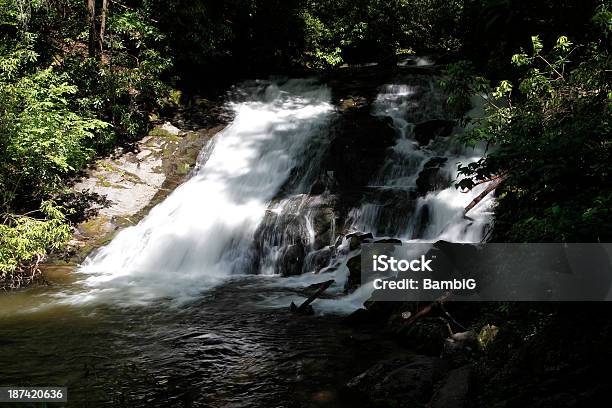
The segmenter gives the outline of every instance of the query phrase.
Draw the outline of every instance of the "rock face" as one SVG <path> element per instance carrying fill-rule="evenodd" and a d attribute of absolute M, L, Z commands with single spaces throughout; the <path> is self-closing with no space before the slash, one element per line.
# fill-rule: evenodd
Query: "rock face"
<path fill-rule="evenodd" d="M 253 246 L 254 256 L 252 268 L 254 273 L 266 268 L 272 268 L 273 272 L 284 276 L 295 275 L 305 272 L 315 272 L 327 265 L 332 255 L 330 245 L 335 234 L 335 221 L 334 200 L 333 196 L 323 196 L 306 197 L 302 195 L 295 195 L 287 198 L 276 200 L 255 232 Z M 272 264 L 263 264 L 272 260 Z M 279 260 L 274 262 L 277 255 Z M 282 211 L 275 210 L 280 207 Z"/>
<path fill-rule="evenodd" d="M 428 145 L 433 140 L 438 137 L 445 137 L 450 136 L 455 125 L 453 121 L 437 119 L 435 120 L 429 120 L 415 125 L 414 132 L 414 138 L 423 146 Z"/>
<path fill-rule="evenodd" d="M 441 157 L 434 157 L 428 161 L 420 172 L 416 181 L 418 195 L 423 196 L 429 192 L 438 190 L 447 186 L 450 179 L 447 175 L 443 173 L 442 168 L 448 159 Z"/>
<path fill-rule="evenodd" d="M 303 272 L 312 272 L 317 273 L 323 268 L 327 266 L 333 254 L 333 249 L 330 245 L 323 248 L 309 253 L 308 253 L 304 261 Z"/>
<path fill-rule="evenodd" d="M 347 280 L 345 284 L 345 292 L 349 293 L 354 291 L 361 283 L 361 254 L 354 256 L 347 261 L 347 267 L 349 270 L 349 275 Z"/>
<path fill-rule="evenodd" d="M 379 169 L 385 158 L 387 148 L 393 146 L 396 134 L 389 119 L 382 119 L 371 115 L 369 106 L 348 110 L 341 115 L 334 127 L 334 135 L 330 146 L 328 159 L 325 164 L 325 168 L 333 172 L 338 185 L 338 189 L 342 191 L 351 190 L 365 186 L 371 179 L 373 174 Z"/>
<path fill-rule="evenodd" d="M 472 331 L 455 333 L 445 340 L 444 345 L 443 356 L 449 360 L 455 365 L 460 365 L 468 362 L 470 358 L 478 349 L 478 343 L 477 334 Z"/>
<path fill-rule="evenodd" d="M 282 271 L 284 276 L 289 276 L 298 275 L 302 273 L 302 268 L 304 260 L 305 254 L 305 250 L 303 245 L 300 241 L 298 243 L 289 245 L 283 248 L 280 257 L 279 261 L 279 265 Z"/>
<path fill-rule="evenodd" d="M 437 358 L 418 355 L 406 360 L 401 359 L 382 361 L 350 381 L 347 386 L 351 389 L 362 394 L 376 407 L 403 406 L 408 407 L 425 405 L 431 398 L 435 384 L 445 376 L 447 369 L 445 362 Z"/>
<path fill-rule="evenodd" d="M 362 243 L 371 241 L 373 238 L 373 234 L 371 233 L 354 233 L 352 234 L 348 234 L 346 238 L 350 238 L 350 245 L 349 247 L 351 251 L 354 250 L 358 249 L 361 245 Z"/>
<path fill-rule="evenodd" d="M 92 206 L 87 210 L 96 215 L 77 225 L 76 232 L 65 257 L 71 261 L 80 262 L 94 248 L 105 243 L 119 229 L 137 222 L 156 204 L 162 200 L 175 188 L 184 181 L 190 172 L 196 167 L 199 153 L 212 137 L 225 126 L 218 124 L 205 128 L 200 128 L 196 131 L 182 131 L 167 121 L 162 125 L 156 127 L 129 149 L 122 147 L 117 148 L 111 156 L 98 159 L 87 171 L 85 177 L 75 183 L 71 188 L 76 193 L 103 198 L 103 204 L 95 203 L 87 203 Z"/>
<path fill-rule="evenodd" d="M 370 204 L 363 208 L 364 216 L 369 216 L 376 220 L 375 224 L 376 228 L 375 233 L 379 236 L 398 236 L 409 227 L 411 216 L 414 212 L 416 205 L 416 195 L 414 191 L 408 190 L 401 188 L 386 187 L 373 189 L 367 192 L 366 197 Z"/>

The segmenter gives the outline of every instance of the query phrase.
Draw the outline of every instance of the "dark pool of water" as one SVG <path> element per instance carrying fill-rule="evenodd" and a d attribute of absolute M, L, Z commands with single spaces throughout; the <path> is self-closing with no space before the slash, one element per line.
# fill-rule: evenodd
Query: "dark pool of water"
<path fill-rule="evenodd" d="M 358 330 L 345 325 L 340 316 L 295 317 L 287 309 L 261 307 L 262 298 L 279 289 L 263 289 L 250 279 L 229 283 L 206 294 L 199 301 L 180 307 L 171 306 L 169 302 L 160 301 L 153 305 L 123 308 L 82 306 L 56 308 L 49 311 L 0 317 L 0 385 L 62 385 L 68 387 L 69 406 L 80 407 L 153 407 L 162 406 L 191 407 L 358 407 L 360 402 L 342 388 L 346 381 L 363 371 L 380 355 L 388 353 L 393 346 L 365 329 Z"/>

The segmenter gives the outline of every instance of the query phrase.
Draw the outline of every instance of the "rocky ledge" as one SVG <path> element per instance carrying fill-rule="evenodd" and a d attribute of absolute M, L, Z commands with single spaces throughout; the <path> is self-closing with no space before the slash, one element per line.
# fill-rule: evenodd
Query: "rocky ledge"
<path fill-rule="evenodd" d="M 183 121 L 177 119 L 158 124 L 143 138 L 130 147 L 119 147 L 111 155 L 98 159 L 85 171 L 85 175 L 74 183 L 71 189 L 77 196 L 86 198 L 80 210 L 86 215 L 76 223 L 73 237 L 64 253 L 58 254 L 47 263 L 46 267 L 51 269 L 59 264 L 78 264 L 94 249 L 110 241 L 120 229 L 137 223 L 146 215 L 151 208 L 160 202 L 185 180 L 196 166 L 200 152 L 216 133 L 223 129 L 225 125 L 219 120 L 199 128 L 181 131 L 174 123 L 184 125 Z"/>

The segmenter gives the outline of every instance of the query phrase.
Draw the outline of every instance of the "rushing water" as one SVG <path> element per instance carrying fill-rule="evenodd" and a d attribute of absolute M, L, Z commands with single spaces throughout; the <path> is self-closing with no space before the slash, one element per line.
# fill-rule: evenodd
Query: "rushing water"
<path fill-rule="evenodd" d="M 431 158 L 446 158 L 441 174 L 449 183 L 455 176 L 456 162 L 476 160 L 480 151 L 465 152 L 448 139 L 421 147 L 414 141 L 414 124 L 429 119 L 444 119 L 443 97 L 429 77 L 414 78 L 384 86 L 373 104 L 372 115 L 391 118 L 397 134 L 395 144 L 368 185 L 371 193 L 349 212 L 347 219 L 337 220 L 329 184 L 312 194 L 315 184 L 334 177 L 321 169 L 332 137 L 331 126 L 337 116 L 328 87 L 309 80 L 288 80 L 281 85 L 264 81 L 244 84 L 233 91 L 233 121 L 201 155 L 199 165 L 191 178 L 151 211 L 139 224 L 121 231 L 112 242 L 89 257 L 76 273 L 54 277 L 51 288 L 36 288 L 0 298 L 1 334 L 0 385 L 68 385 L 71 406 L 174 406 L 237 407 L 360 406 L 342 391 L 342 385 L 388 349 L 386 343 L 370 335 L 342 326 L 339 315 L 359 308 L 369 294 L 366 288 L 344 297 L 343 288 L 347 273 L 346 260 L 357 253 L 342 234 L 357 230 L 409 240 L 480 241 L 487 224 L 491 201 L 484 200 L 465 218 L 462 210 L 479 191 L 464 194 L 449 186 L 415 197 L 418 174 Z M 308 285 L 331 278 L 336 279 L 326 298 L 315 301 L 319 316 L 298 319 L 287 311 L 288 303 L 308 297 Z M 390 195 L 411 197 L 411 208 L 378 205 L 378 197 Z M 282 278 L 278 276 L 290 260 L 300 258 L 303 262 L 294 266 L 299 276 Z"/>
<path fill-rule="evenodd" d="M 300 166 L 313 142 L 324 131 L 332 111 L 329 88 L 302 81 L 290 81 L 281 88 L 274 84 L 254 84 L 242 90 L 247 101 L 230 105 L 236 115 L 232 123 L 216 137 L 211 151 L 192 178 L 173 192 L 165 201 L 153 209 L 147 217 L 135 227 L 125 229 L 110 244 L 86 261 L 80 271 L 89 275 L 84 283 L 89 289 L 84 300 L 94 297 L 118 297 L 120 301 L 134 302 L 166 297 L 184 301 L 223 281 L 232 275 L 244 273 L 250 269 L 249 249 L 256 228 L 264 216 L 269 203 L 289 176 L 292 169 Z"/>

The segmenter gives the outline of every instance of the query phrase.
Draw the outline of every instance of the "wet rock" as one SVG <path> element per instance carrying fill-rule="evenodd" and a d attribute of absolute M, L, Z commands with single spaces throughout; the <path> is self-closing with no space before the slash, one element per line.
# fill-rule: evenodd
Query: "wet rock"
<path fill-rule="evenodd" d="M 428 406 L 434 408 L 449 408 L 447 407 L 460 408 L 466 406 L 471 377 L 471 368 L 467 365 L 450 371 L 447 377 L 434 395 Z"/>
<path fill-rule="evenodd" d="M 456 365 L 461 365 L 469 362 L 474 353 L 478 350 L 478 341 L 477 334 L 472 331 L 455 333 L 445 340 L 444 344 L 443 357 L 444 357 L 451 361 Z"/>
<path fill-rule="evenodd" d="M 333 207 L 333 203 L 326 203 L 325 205 L 321 205 L 315 208 L 310 210 L 312 213 L 311 219 L 312 225 L 314 231 L 315 239 L 313 243 L 313 247 L 316 251 L 332 244 L 331 243 L 334 238 L 334 228 L 336 215 Z"/>
<path fill-rule="evenodd" d="M 455 243 L 441 240 L 436 242 L 426 255 L 428 259 L 432 259 L 433 278 L 439 280 L 468 278 L 472 278 L 476 277 L 478 262 L 474 262 L 479 256 L 477 246 L 473 244 L 459 243 Z M 462 291 L 456 291 L 456 293 L 461 295 Z M 470 294 L 467 290 L 465 294 Z"/>
<path fill-rule="evenodd" d="M 339 190 L 343 191 L 352 190 L 367 185 L 373 175 L 380 167 L 386 156 L 387 149 L 393 145 L 396 137 L 390 118 L 383 118 L 375 117 L 370 114 L 370 107 L 366 106 L 345 110 L 333 128 L 334 137 L 331 143 L 327 158 L 324 163 L 324 168 L 333 172 Z"/>
<path fill-rule="evenodd" d="M 377 235 L 392 236 L 399 235 L 408 228 L 410 221 L 415 209 L 417 196 L 414 191 L 402 188 L 387 187 L 373 189 L 367 192 L 365 199 L 369 204 L 363 207 L 364 216 L 371 218 L 371 222 L 375 222 Z"/>
<path fill-rule="evenodd" d="M 420 123 L 414 126 L 414 138 L 418 141 L 420 145 L 427 145 L 434 139 L 438 137 L 446 137 L 450 135 L 455 125 L 453 121 L 437 119 L 435 120 L 431 120 Z"/>
<path fill-rule="evenodd" d="M 326 188 L 326 185 L 324 181 L 320 179 L 317 179 L 312 185 L 310 189 L 310 194 L 313 195 L 319 195 L 325 192 Z"/>
<path fill-rule="evenodd" d="M 117 230 L 136 223 L 178 186 L 183 182 L 190 171 L 196 165 L 199 153 L 209 140 L 225 126 L 217 125 L 199 129 L 195 132 L 185 133 L 174 127 L 158 126 L 130 148 L 118 147 L 107 157 L 98 159 L 87 169 L 83 178 L 75 183 L 71 189 L 81 195 L 102 197 L 102 202 L 91 201 L 91 220 L 72 220 L 78 226 L 64 258 L 78 263 L 82 261 L 91 250 L 105 244 L 113 237 Z M 80 211 L 90 211 L 86 206 Z"/>
<path fill-rule="evenodd" d="M 298 275 L 302 273 L 302 267 L 304 259 L 305 251 L 303 244 L 297 243 L 288 246 L 284 248 L 280 257 L 279 263 L 280 267 L 280 271 L 283 276 L 287 276 Z"/>
<path fill-rule="evenodd" d="M 383 361 L 377 364 L 353 379 L 346 386 L 365 395 L 374 407 L 405 406 L 421 406 L 429 401 L 433 393 L 434 384 L 445 376 L 447 369 L 446 364 L 438 358 L 418 355 L 410 359 L 399 359 Z"/>
<path fill-rule="evenodd" d="M 351 251 L 354 250 L 358 249 L 361 245 L 363 243 L 373 239 L 373 234 L 371 233 L 353 233 L 347 235 L 347 238 L 350 238 L 350 243 L 349 247 Z"/>
<path fill-rule="evenodd" d="M 345 292 L 350 293 L 354 291 L 361 283 L 361 256 L 360 254 L 350 258 L 347 262 L 347 267 L 349 270 L 349 275 L 345 284 Z"/>
<path fill-rule="evenodd" d="M 387 238 L 385 239 L 375 240 L 374 243 L 379 244 L 390 244 L 402 246 L 402 241 L 398 239 L 392 238 Z"/>
<path fill-rule="evenodd" d="M 331 247 L 327 246 L 319 250 L 308 253 L 306 256 L 304 263 L 304 272 L 319 272 L 320 270 L 328 265 L 331 258 L 333 252 Z"/>
<path fill-rule="evenodd" d="M 447 186 L 450 179 L 441 170 L 443 166 L 447 161 L 447 158 L 439 157 L 433 157 L 424 166 L 422 170 L 420 171 L 416 181 L 417 191 L 418 195 L 423 196 L 429 192 L 438 190 Z"/>

